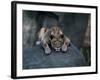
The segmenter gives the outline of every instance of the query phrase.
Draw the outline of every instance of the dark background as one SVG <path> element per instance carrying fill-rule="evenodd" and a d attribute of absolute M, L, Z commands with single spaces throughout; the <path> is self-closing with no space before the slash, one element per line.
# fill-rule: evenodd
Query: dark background
<path fill-rule="evenodd" d="M 27 55 L 28 56 L 28 53 L 32 53 L 32 51 L 34 55 L 35 53 L 31 50 L 34 50 L 34 46 L 37 49 L 35 46 L 37 45 L 35 44 L 37 40 L 37 33 L 42 26 L 41 26 L 42 24 L 41 23 L 44 19 L 45 15 L 49 13 L 52 13 L 56 16 L 54 16 L 59 22 L 59 24 L 61 28 L 65 35 L 69 37 L 71 41 L 72 44 L 81 52 L 84 57 L 85 55 L 85 60 L 88 66 L 89 65 L 91 64 L 90 57 L 90 47 L 91 49 L 90 40 L 90 14 L 76 13 L 68 13 L 52 12 L 47 12 L 35 11 L 31 11 L 23 10 L 23 53 L 24 57 L 23 55 L 23 64 L 25 64 L 26 66 L 23 65 L 25 69 L 26 68 L 31 68 L 26 64 L 28 64 L 32 61 L 34 60 L 30 60 L 28 61 L 29 58 L 33 56 L 31 56 L 27 58 L 28 57 L 24 56 Z M 40 49 L 40 53 L 44 53 L 41 51 Z M 38 16 L 43 15 L 40 17 Z M 75 50 L 71 49 L 73 50 L 72 52 Z M 32 57 L 36 56 L 35 54 L 34 56 Z M 35 66 L 38 67 L 40 66 Z M 30 67 L 33 68 L 35 67 Z M 24 53 L 26 54 L 24 55 Z"/>

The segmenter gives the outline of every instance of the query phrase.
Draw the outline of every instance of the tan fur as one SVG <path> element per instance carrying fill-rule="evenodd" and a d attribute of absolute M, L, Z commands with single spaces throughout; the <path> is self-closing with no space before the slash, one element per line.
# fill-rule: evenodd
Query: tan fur
<path fill-rule="evenodd" d="M 39 38 L 45 51 L 45 53 L 49 54 L 51 51 L 50 47 L 49 46 L 49 42 L 51 45 L 51 47 L 57 51 L 60 51 L 60 49 L 63 51 L 67 51 L 67 48 L 70 42 L 69 38 L 66 37 L 63 33 L 59 27 L 53 26 L 55 27 L 50 28 L 52 29 L 43 28 L 45 27 L 41 28 L 41 29 L 39 33 Z"/>

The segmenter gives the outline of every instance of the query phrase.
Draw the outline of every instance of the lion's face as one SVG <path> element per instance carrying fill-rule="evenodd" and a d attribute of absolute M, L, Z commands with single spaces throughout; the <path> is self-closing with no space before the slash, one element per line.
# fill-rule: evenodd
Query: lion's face
<path fill-rule="evenodd" d="M 57 51 L 61 51 L 60 50 L 64 42 L 64 36 L 61 30 L 57 27 L 53 27 L 51 30 L 50 40 L 52 48 L 53 48 Z"/>
<path fill-rule="evenodd" d="M 52 49 L 53 47 L 56 51 L 60 51 L 61 48 L 63 44 L 63 39 L 60 35 L 58 36 L 54 36 L 52 35 L 51 43 Z"/>

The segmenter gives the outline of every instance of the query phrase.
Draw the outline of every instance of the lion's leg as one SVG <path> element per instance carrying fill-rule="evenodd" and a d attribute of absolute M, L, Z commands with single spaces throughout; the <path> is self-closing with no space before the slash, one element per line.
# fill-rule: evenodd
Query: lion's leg
<path fill-rule="evenodd" d="M 47 32 L 48 34 L 48 29 L 43 27 L 43 29 L 42 27 L 39 33 L 39 39 L 41 43 L 42 47 L 43 47 L 46 54 L 50 54 L 51 53 L 51 49 L 49 48 L 48 41 L 48 37 Z"/>
<path fill-rule="evenodd" d="M 51 50 L 47 42 L 45 41 L 42 42 L 42 47 L 44 48 L 45 54 L 50 54 L 51 52 Z"/>
<path fill-rule="evenodd" d="M 68 47 L 70 43 L 69 37 L 68 39 L 65 35 L 64 40 L 64 44 L 62 46 L 62 51 L 65 52 L 66 52 Z"/>

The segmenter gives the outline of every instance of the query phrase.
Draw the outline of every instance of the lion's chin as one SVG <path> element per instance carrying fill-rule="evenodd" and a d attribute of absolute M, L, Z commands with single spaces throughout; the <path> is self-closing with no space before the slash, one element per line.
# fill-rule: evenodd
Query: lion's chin
<path fill-rule="evenodd" d="M 60 51 L 60 48 L 55 48 L 56 51 Z"/>

